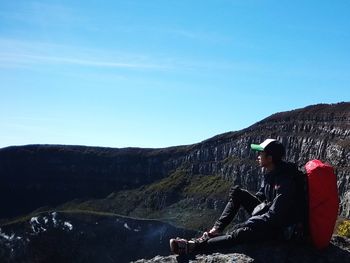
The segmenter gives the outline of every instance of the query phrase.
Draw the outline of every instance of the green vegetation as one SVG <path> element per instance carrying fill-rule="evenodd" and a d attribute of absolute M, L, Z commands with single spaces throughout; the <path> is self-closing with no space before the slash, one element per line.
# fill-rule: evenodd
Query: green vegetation
<path fill-rule="evenodd" d="M 199 197 L 205 197 L 220 198 L 222 199 L 226 197 L 230 187 L 230 183 L 227 181 L 218 176 L 194 176 L 191 181 L 189 185 L 184 189 L 184 193 L 188 195 L 188 196 Z"/>
<path fill-rule="evenodd" d="M 10 222 L 21 222 L 30 220 L 31 216 L 36 216 L 44 212 L 58 211 L 60 212 L 75 213 L 73 212 L 97 215 L 119 215 L 138 218 L 155 219 L 170 223 L 179 227 L 190 229 L 203 230 L 209 229 L 222 212 L 223 206 L 226 202 L 228 193 L 231 183 L 219 176 L 215 175 L 192 175 L 185 169 L 180 169 L 171 174 L 167 177 L 154 183 L 130 190 L 124 190 L 111 193 L 104 198 L 96 199 L 75 199 L 56 207 L 43 207 L 33 212 L 25 217 L 20 217 L 7 221 Z"/>
<path fill-rule="evenodd" d="M 150 185 L 146 188 L 146 193 L 159 192 L 168 192 L 181 191 L 184 185 L 188 184 L 190 180 L 185 171 L 180 170 L 175 172 L 168 177 L 165 178 L 160 181 Z"/>
<path fill-rule="evenodd" d="M 55 211 L 71 213 L 82 213 L 96 215 L 122 215 L 130 217 L 140 218 L 155 219 L 170 223 L 177 226 L 189 229 L 205 230 L 211 226 L 221 213 L 223 207 L 217 206 L 217 200 L 221 205 L 225 203 L 230 186 L 230 182 L 219 176 L 213 175 L 192 175 L 184 169 L 176 171 L 167 177 L 154 183 L 136 189 L 119 191 L 109 194 L 106 198 L 94 199 L 75 199 L 56 207 L 42 207 L 23 217 L 19 217 L 9 220 L 4 220 L 1 225 L 24 222 L 30 220 L 31 216 L 36 216 L 42 213 Z"/>
<path fill-rule="evenodd" d="M 338 225 L 337 230 L 337 234 L 341 236 L 350 238 L 350 220 L 344 220 Z"/>
<path fill-rule="evenodd" d="M 135 189 L 121 191 L 109 194 L 106 198 L 102 199 L 80 200 L 74 200 L 56 208 L 62 211 L 80 210 L 116 214 L 140 218 L 157 219 L 182 227 L 189 229 L 206 229 L 215 221 L 221 212 L 221 209 L 216 209 L 213 204 L 215 200 L 225 201 L 230 187 L 230 183 L 219 176 L 211 175 L 191 175 L 185 170 L 177 170 L 168 177 L 152 184 Z"/>

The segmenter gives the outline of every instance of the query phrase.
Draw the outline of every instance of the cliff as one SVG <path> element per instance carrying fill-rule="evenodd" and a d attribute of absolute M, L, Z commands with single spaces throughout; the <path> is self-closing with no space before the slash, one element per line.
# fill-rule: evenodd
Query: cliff
<path fill-rule="evenodd" d="M 122 149 L 95 147 L 55 145 L 34 145 L 0 148 L 0 262 L 27 262 L 28 258 L 35 262 L 54 262 L 55 257 L 64 262 L 123 262 L 162 255 L 146 262 L 172 262 L 179 259 L 168 255 L 168 238 L 177 236 L 190 237 L 198 232 L 184 229 L 203 230 L 211 226 L 222 210 L 226 202 L 228 189 L 233 184 L 239 184 L 246 189 L 254 191 L 260 186 L 261 173 L 256 164 L 256 153 L 250 150 L 249 144 L 260 142 L 267 138 L 278 138 L 287 148 L 286 160 L 296 162 L 301 168 L 309 159 L 318 158 L 335 166 L 341 206 L 340 215 L 350 218 L 350 102 L 328 105 L 322 104 L 275 114 L 243 130 L 221 134 L 197 144 L 159 149 L 126 148 Z M 316 252 L 309 247 L 287 244 L 270 244 L 235 247 L 233 251 L 223 251 L 228 255 L 214 254 L 184 260 L 196 262 L 249 262 L 253 260 L 259 262 L 342 262 L 339 258 L 349 259 L 349 240 L 335 236 L 332 245 L 325 254 Z M 136 220 L 130 217 L 159 219 L 164 222 L 141 220 Z M 245 217 L 244 213 L 240 213 L 239 218 Z"/>
<path fill-rule="evenodd" d="M 243 130 L 219 135 L 197 144 L 160 149 L 151 149 L 129 148 L 121 149 L 75 146 L 49 145 L 35 145 L 12 147 L 0 149 L 0 203 L 1 207 L 0 218 L 15 216 L 27 213 L 44 206 L 54 206 L 78 199 L 82 200 L 104 198 L 112 193 L 120 197 L 123 191 L 133 190 L 130 194 L 136 194 L 135 189 L 157 183 L 162 180 L 168 180 L 169 186 L 173 183 L 169 179 L 177 170 L 185 171 L 188 184 L 202 183 L 203 187 L 210 182 L 204 182 L 203 176 L 217 176 L 230 183 L 239 184 L 250 190 L 256 190 L 260 182 L 260 173 L 255 164 L 255 153 L 248 148 L 251 143 L 260 142 L 269 137 L 277 138 L 283 142 L 287 149 L 287 160 L 295 162 L 302 166 L 310 159 L 317 158 L 330 163 L 336 168 L 341 205 L 340 215 L 350 218 L 350 185 L 349 181 L 350 167 L 350 103 L 328 104 L 315 105 L 300 109 L 275 114 Z M 204 203 L 209 207 L 216 206 L 219 211 L 225 199 L 224 194 L 212 195 L 217 189 L 192 189 L 185 193 L 179 183 L 180 195 L 158 187 L 149 187 L 146 195 L 155 197 L 150 199 L 146 211 L 122 211 L 112 211 L 123 214 L 144 216 L 148 214 L 151 206 L 156 208 L 151 211 L 162 209 L 186 199 L 186 203 L 191 202 L 197 206 Z M 135 200 L 135 209 L 141 202 Z M 195 190 L 201 194 L 193 194 Z M 138 190 L 137 194 L 143 194 Z"/>

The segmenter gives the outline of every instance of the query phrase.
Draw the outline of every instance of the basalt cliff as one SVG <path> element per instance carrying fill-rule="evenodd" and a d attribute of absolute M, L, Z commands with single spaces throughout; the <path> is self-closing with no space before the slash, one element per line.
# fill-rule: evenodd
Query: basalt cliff
<path fill-rule="evenodd" d="M 39 214 L 57 211 L 65 213 L 106 213 L 141 218 L 158 219 L 183 228 L 201 230 L 210 227 L 222 210 L 227 198 L 227 191 L 232 184 L 237 184 L 254 192 L 259 186 L 262 172 L 258 168 L 255 161 L 257 155 L 250 149 L 249 144 L 260 142 L 267 138 L 277 138 L 287 147 L 286 160 L 298 163 L 301 169 L 307 161 L 315 158 L 330 163 L 336 170 L 339 195 L 341 202 L 339 214 L 344 217 L 350 218 L 350 102 L 334 104 L 319 104 L 286 112 L 276 113 L 243 130 L 225 133 L 196 144 L 158 149 L 126 148 L 121 149 L 96 147 L 53 145 L 33 145 L 8 147 L 0 149 L 0 223 L 2 227 L 22 222 L 24 217 L 32 218 Z"/>

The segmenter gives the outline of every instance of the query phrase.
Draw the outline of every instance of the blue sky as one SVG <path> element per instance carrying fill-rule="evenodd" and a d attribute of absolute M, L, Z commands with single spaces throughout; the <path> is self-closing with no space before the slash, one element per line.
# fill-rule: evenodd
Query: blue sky
<path fill-rule="evenodd" d="M 276 112 L 284 111 L 319 103 L 333 103 L 350 100 L 349 84 L 350 80 L 350 1 L 290 1 L 236 0 L 199 1 L 183 0 L 67 1 L 10 1 L 0 0 L 0 139 L 0 147 L 29 144 L 66 144 L 117 147 L 162 147 L 195 143 L 221 133 L 242 129 Z"/>

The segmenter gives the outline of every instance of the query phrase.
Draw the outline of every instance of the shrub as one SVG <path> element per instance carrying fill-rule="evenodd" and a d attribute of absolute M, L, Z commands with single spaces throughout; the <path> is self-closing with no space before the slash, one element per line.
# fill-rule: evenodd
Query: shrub
<path fill-rule="evenodd" d="M 342 221 L 338 227 L 338 235 L 346 237 L 350 237 L 350 220 L 344 220 L 343 223 Z"/>

